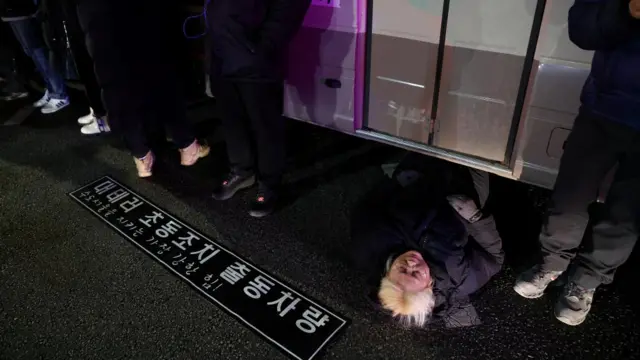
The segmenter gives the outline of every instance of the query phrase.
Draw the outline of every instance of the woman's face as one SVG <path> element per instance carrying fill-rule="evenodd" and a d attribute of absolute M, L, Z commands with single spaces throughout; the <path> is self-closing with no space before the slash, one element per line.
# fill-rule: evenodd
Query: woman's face
<path fill-rule="evenodd" d="M 405 291 L 416 292 L 420 291 L 430 286 L 432 282 L 428 265 L 426 263 L 420 253 L 416 251 L 408 251 L 399 256 L 392 264 L 387 276 L 391 281 L 405 290 Z"/>

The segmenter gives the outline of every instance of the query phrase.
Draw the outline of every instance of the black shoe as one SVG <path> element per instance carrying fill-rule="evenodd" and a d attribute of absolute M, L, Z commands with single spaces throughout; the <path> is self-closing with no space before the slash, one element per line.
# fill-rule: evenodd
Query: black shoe
<path fill-rule="evenodd" d="M 254 175 L 244 176 L 239 175 L 231 173 L 221 184 L 218 188 L 214 190 L 213 195 L 212 195 L 214 199 L 220 201 L 227 200 L 233 197 L 237 192 L 241 190 L 246 189 L 254 185 L 256 180 Z"/>
<path fill-rule="evenodd" d="M 255 218 L 259 218 L 267 216 L 274 212 L 277 208 L 279 204 L 279 197 L 278 192 L 271 190 L 260 189 L 257 194 L 254 201 L 251 205 L 249 215 Z"/>

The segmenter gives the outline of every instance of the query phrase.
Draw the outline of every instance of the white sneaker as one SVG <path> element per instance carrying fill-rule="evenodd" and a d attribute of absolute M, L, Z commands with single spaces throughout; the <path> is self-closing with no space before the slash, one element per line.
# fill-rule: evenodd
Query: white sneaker
<path fill-rule="evenodd" d="M 78 124 L 81 125 L 88 125 L 96 121 L 97 119 L 92 108 L 90 108 L 90 113 L 86 115 L 79 118 L 78 120 Z"/>
<path fill-rule="evenodd" d="M 89 123 L 85 125 L 81 128 L 81 133 L 87 135 L 91 135 L 103 133 L 108 133 L 111 131 L 105 116 L 104 118 L 95 118 L 95 121 Z"/>
<path fill-rule="evenodd" d="M 51 98 L 41 109 L 41 113 L 44 114 L 51 114 L 56 112 L 66 107 L 70 104 L 70 102 L 69 98 L 59 99 L 55 99 Z"/>
<path fill-rule="evenodd" d="M 33 103 L 33 106 L 37 108 L 40 108 L 44 106 L 51 100 L 51 96 L 48 90 L 47 90 L 43 96 L 37 101 Z"/>

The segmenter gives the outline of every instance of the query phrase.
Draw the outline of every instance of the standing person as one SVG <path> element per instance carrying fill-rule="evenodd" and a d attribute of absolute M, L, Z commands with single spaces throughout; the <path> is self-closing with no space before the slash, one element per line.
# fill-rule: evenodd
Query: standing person
<path fill-rule="evenodd" d="M 180 71 L 177 58 L 183 54 L 179 48 L 179 38 L 181 34 L 181 24 L 173 19 L 176 13 L 172 7 L 173 3 L 148 0 L 93 0 L 78 2 L 78 12 L 80 23 L 86 35 L 90 53 L 93 59 L 98 83 L 102 89 L 104 102 L 109 112 L 110 124 L 114 130 L 122 135 L 133 156 L 140 177 L 151 177 L 154 158 L 149 134 L 166 125 L 175 144 L 180 149 L 181 165 L 188 166 L 195 164 L 198 159 L 209 155 L 209 146 L 199 144 L 186 119 L 186 107 L 179 76 Z"/>
<path fill-rule="evenodd" d="M 8 23 L 11 27 L 15 36 L 20 43 L 24 51 L 34 62 L 36 68 L 42 77 L 46 85 L 46 90 L 41 99 L 34 103 L 34 107 L 40 107 L 43 114 L 49 114 L 54 113 L 68 106 L 70 103 L 63 77 L 50 60 L 49 50 L 46 45 L 42 36 L 42 29 L 39 21 L 36 17 L 38 0 L 3 0 L 0 4 L 0 17 L 3 21 Z"/>
<path fill-rule="evenodd" d="M 107 120 L 107 112 L 103 104 L 101 96 L 101 90 L 95 75 L 93 62 L 88 52 L 85 37 L 79 24 L 76 6 L 76 0 L 62 0 L 58 2 L 47 1 L 50 3 L 49 9 L 50 13 L 54 13 L 59 15 L 56 20 L 63 24 L 57 24 L 64 27 L 79 78 L 85 89 L 85 94 L 89 104 L 90 109 L 90 113 L 78 119 L 78 123 L 82 125 L 81 132 L 86 135 L 91 135 L 110 132 L 110 128 Z M 56 6 L 56 11 L 51 10 L 51 6 Z"/>
<path fill-rule="evenodd" d="M 286 0 L 216 0 L 210 2 L 207 8 L 213 53 L 221 78 L 214 81 L 215 95 L 220 111 L 231 169 L 229 174 L 214 192 L 213 197 L 218 200 L 227 200 L 240 190 L 253 186 L 257 177 L 259 189 L 250 211 L 252 217 L 261 217 L 270 214 L 277 207 L 285 163 L 285 124 L 282 115 L 283 89 L 283 61 L 289 44 L 301 25 L 311 0 L 290 1 Z"/>
<path fill-rule="evenodd" d="M 627 260 L 638 238 L 640 210 L 640 22 L 640 0 L 576 0 L 569 13 L 569 36 L 576 45 L 585 50 L 595 50 L 591 72 L 583 89 L 581 110 L 565 148 L 547 219 L 540 236 L 543 258 L 541 263 L 520 275 L 513 289 L 524 298 L 536 298 L 542 296 L 547 286 L 569 268 L 565 290 L 555 307 L 555 318 L 566 324 L 574 326 L 582 323 L 589 313 L 596 288 L 612 281 L 617 268 Z M 595 200 L 602 181 L 617 162 L 619 166 L 607 197 L 603 216 L 589 222 L 587 207 Z"/>

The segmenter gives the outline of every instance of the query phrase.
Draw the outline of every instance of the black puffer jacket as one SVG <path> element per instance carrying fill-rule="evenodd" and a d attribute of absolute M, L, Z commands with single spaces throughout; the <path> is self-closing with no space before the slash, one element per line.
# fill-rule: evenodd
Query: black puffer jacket
<path fill-rule="evenodd" d="M 38 9 L 35 1 L 31 0 L 0 0 L 0 17 L 4 21 L 12 21 L 27 18 L 34 16 Z"/>
<path fill-rule="evenodd" d="M 208 6 L 207 13 L 210 39 L 219 75 L 228 78 L 243 80 L 281 81 L 283 76 L 283 58 L 290 42 L 300 27 L 311 1 L 307 0 L 212 0 Z"/>

